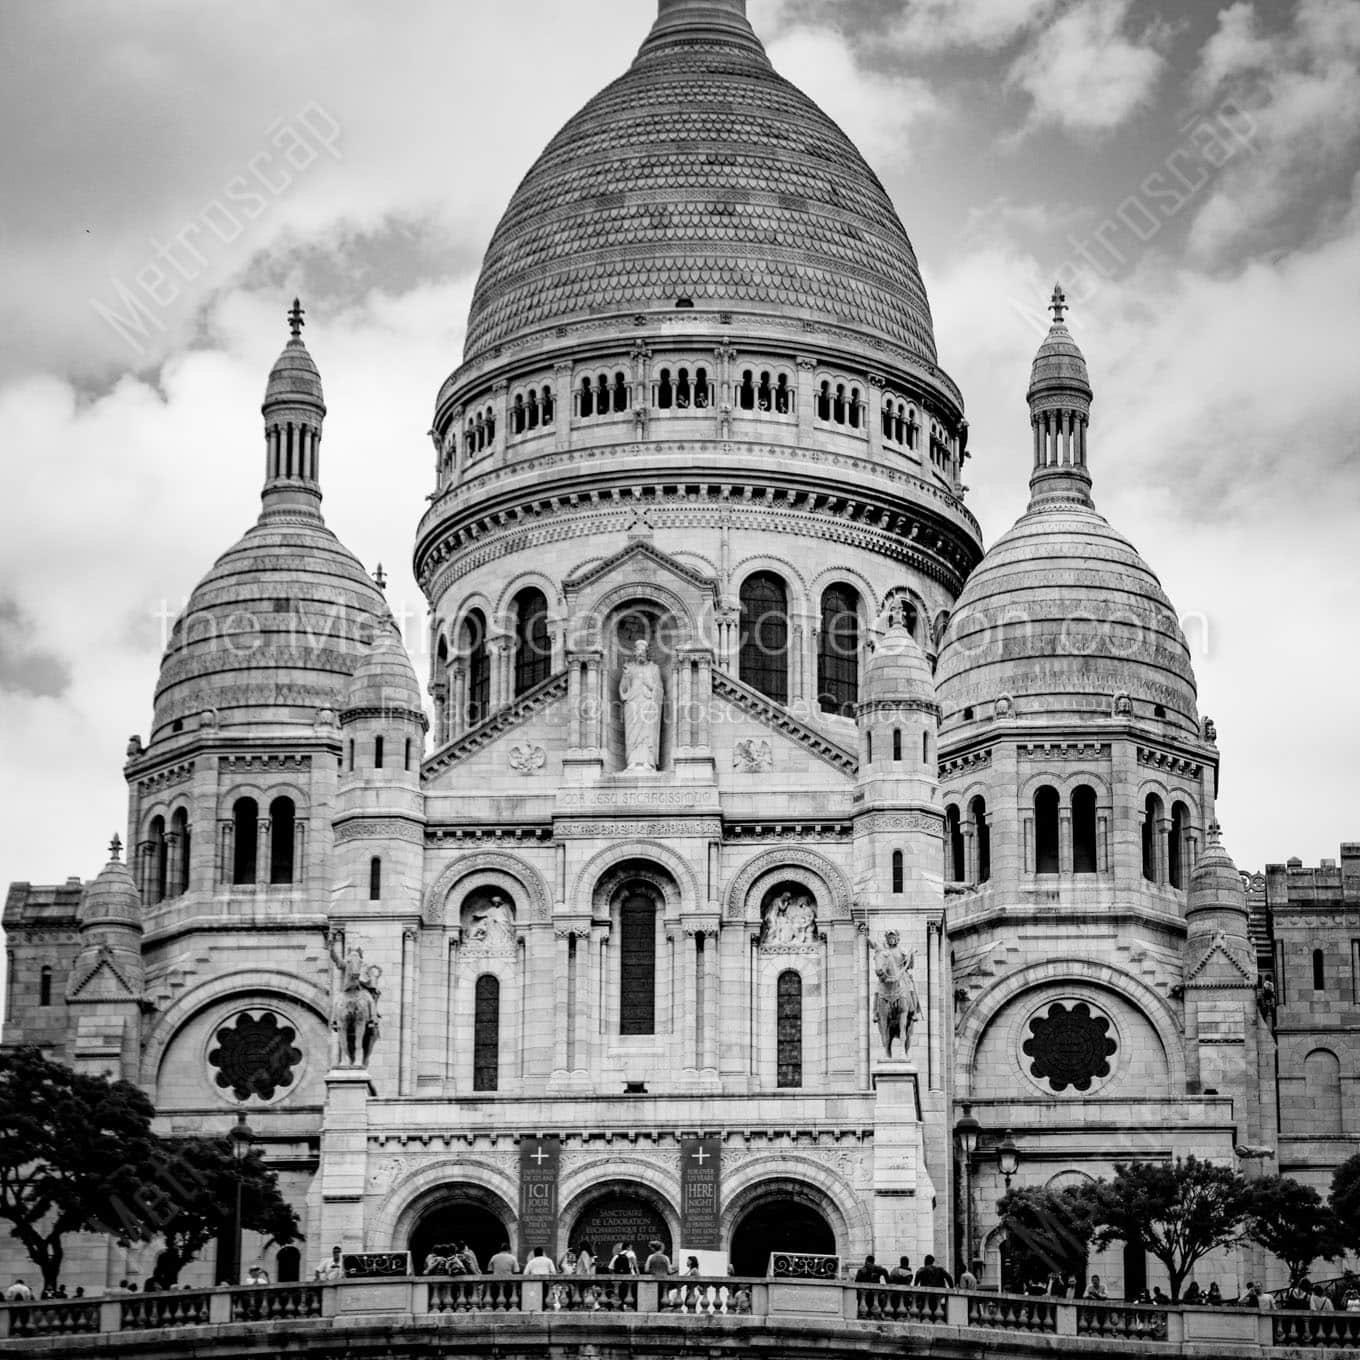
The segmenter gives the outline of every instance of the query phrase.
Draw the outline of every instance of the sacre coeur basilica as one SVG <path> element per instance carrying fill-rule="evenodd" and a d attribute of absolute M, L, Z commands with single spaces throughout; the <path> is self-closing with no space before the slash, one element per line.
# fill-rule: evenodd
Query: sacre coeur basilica
<path fill-rule="evenodd" d="M 1009 448 L 987 475 L 1031 479 L 1026 512 L 986 552 L 961 480 L 969 442 L 962 394 L 938 362 L 930 309 L 909 236 L 876 175 L 839 127 L 772 67 L 738 0 L 665 0 L 633 63 L 557 132 L 517 189 L 491 239 L 471 304 L 463 361 L 434 395 L 432 493 L 416 527 L 413 565 L 428 604 L 430 674 L 418 677 L 377 583 L 322 518 L 324 387 L 295 303 L 263 396 L 264 478 L 259 518 L 201 577 L 160 663 L 149 733 L 128 744 L 126 842 L 91 883 L 12 886 L 5 912 L 10 983 L 4 1041 L 143 1086 L 166 1133 L 227 1133 L 243 1114 L 303 1223 L 299 1246 L 243 1245 L 279 1279 L 307 1279 L 332 1249 L 414 1252 L 462 1238 L 479 1254 L 653 1239 L 760 1276 L 772 1250 L 969 1263 L 995 1288 L 1003 1250 L 996 1206 L 1007 1185 L 1064 1185 L 1110 1173 L 1116 1160 L 1194 1155 L 1325 1185 L 1360 1133 L 1354 1005 L 1318 1005 L 1309 955 L 1349 988 L 1352 944 L 1331 928 L 1360 891 L 1360 846 L 1321 867 L 1242 874 L 1227 857 L 1214 814 L 1220 756 L 1173 605 L 1136 549 L 1098 513 L 1100 441 L 1087 365 L 1056 294 Z M 67 1279 L 97 1287 L 150 1270 L 149 1248 L 79 1234 L 67 1241 Z M 1117 1247 L 1091 1259 L 1115 1296 L 1165 1277 L 1158 1263 Z M 1200 1267 L 1234 1296 L 1264 1261 L 1246 1246 Z M 208 1285 L 239 1268 L 226 1241 L 184 1275 Z M 324 358 L 326 318 L 311 314 L 307 337 Z M 8 1279 L 27 1262 L 2 1235 Z"/>

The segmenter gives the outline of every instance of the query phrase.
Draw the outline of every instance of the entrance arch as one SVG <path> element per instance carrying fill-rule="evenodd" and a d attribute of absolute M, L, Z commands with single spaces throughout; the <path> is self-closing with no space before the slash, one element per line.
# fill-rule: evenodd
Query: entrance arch
<path fill-rule="evenodd" d="M 610 1253 L 615 1243 L 631 1244 L 637 1254 L 640 1266 L 645 1261 L 650 1241 L 659 1240 L 668 1256 L 673 1256 L 673 1236 L 663 1208 L 652 1196 L 635 1187 L 606 1189 L 590 1198 L 577 1213 L 569 1234 L 570 1246 L 589 1241 L 602 1269 L 608 1264 Z"/>
<path fill-rule="evenodd" d="M 492 1255 L 513 1240 L 505 1220 L 485 1192 L 474 1186 L 451 1186 L 446 1193 L 435 1198 L 416 1220 L 408 1239 L 412 1270 L 417 1274 L 423 1273 L 425 1259 L 431 1252 L 461 1242 L 467 1242 L 484 1271 Z"/>
<path fill-rule="evenodd" d="M 770 1253 L 784 1251 L 831 1255 L 837 1252 L 835 1233 L 823 1215 L 814 1205 L 784 1192 L 760 1200 L 744 1213 L 733 1230 L 729 1251 L 730 1262 L 737 1276 L 766 1276 Z"/>

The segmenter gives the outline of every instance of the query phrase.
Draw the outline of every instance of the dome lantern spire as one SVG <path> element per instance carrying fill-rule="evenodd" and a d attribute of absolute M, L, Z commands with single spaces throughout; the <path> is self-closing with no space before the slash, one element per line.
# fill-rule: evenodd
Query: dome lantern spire
<path fill-rule="evenodd" d="M 319 447 L 326 408 L 319 373 L 301 337 L 305 313 L 297 297 L 287 315 L 290 337 L 270 372 L 263 405 L 266 445 L 266 477 L 262 494 L 264 512 L 281 511 L 319 516 Z"/>
<path fill-rule="evenodd" d="M 1027 395 L 1033 432 L 1034 465 L 1031 480 L 1032 506 L 1040 501 L 1065 500 L 1091 505 L 1091 480 L 1087 465 L 1087 428 L 1093 395 L 1084 357 L 1064 323 L 1069 304 L 1061 284 L 1055 284 L 1049 305 L 1054 319 L 1034 361 Z"/>
<path fill-rule="evenodd" d="M 750 47 L 764 56 L 764 51 L 747 18 L 745 0 L 658 0 L 657 18 L 638 55 L 643 56 L 658 46 L 676 41 L 689 42 L 699 39 L 734 41 Z"/>

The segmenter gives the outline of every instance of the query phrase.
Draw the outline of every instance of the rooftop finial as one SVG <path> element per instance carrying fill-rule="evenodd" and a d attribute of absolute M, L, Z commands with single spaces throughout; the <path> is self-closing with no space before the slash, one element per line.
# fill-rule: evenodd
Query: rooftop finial
<path fill-rule="evenodd" d="M 1063 322 L 1067 304 L 1066 294 L 1059 283 L 1055 283 L 1048 310 L 1052 311 L 1055 324 L 1059 324 Z"/>
<path fill-rule="evenodd" d="M 372 578 L 379 590 L 384 590 L 387 583 L 387 577 L 380 561 L 377 565 Z"/>
<path fill-rule="evenodd" d="M 295 297 L 292 307 L 288 313 L 288 321 L 292 338 L 300 340 L 302 327 L 304 326 L 304 311 L 300 304 L 300 300 Z"/>
<path fill-rule="evenodd" d="M 115 832 L 109 844 L 109 849 L 112 862 L 116 863 L 120 861 L 122 847 L 122 843 L 119 835 Z"/>
<path fill-rule="evenodd" d="M 1221 823 L 1215 818 L 1210 821 L 1208 829 L 1208 840 L 1210 845 L 1216 845 L 1221 844 Z"/>

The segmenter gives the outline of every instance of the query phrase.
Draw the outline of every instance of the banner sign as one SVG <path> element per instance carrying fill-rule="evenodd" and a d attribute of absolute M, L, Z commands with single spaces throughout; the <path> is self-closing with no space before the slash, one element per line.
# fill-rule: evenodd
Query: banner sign
<path fill-rule="evenodd" d="M 686 1247 L 711 1250 L 720 1248 L 721 1180 L 721 1139 L 714 1137 L 681 1140 L 681 1237 Z"/>
<path fill-rule="evenodd" d="M 554 1136 L 540 1138 L 526 1137 L 520 1140 L 520 1161 L 519 1245 L 522 1254 L 527 1258 L 535 1247 L 542 1247 L 547 1255 L 555 1261 L 557 1254 L 558 1212 L 558 1188 L 560 1169 L 560 1139 Z"/>

